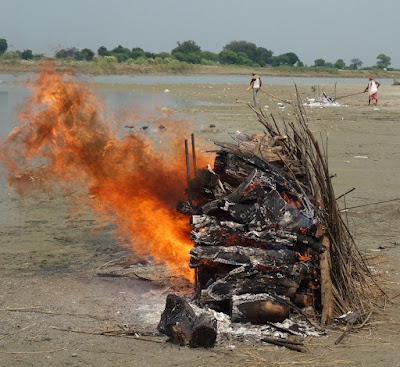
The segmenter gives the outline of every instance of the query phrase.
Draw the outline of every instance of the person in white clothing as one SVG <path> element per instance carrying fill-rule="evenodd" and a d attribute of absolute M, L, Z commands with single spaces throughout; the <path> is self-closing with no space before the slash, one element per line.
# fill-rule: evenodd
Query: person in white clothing
<path fill-rule="evenodd" d="M 378 97 L 377 92 L 380 85 L 381 84 L 373 79 L 375 78 L 370 77 L 369 80 L 369 82 L 364 92 L 369 92 L 369 100 L 368 104 L 370 104 L 372 100 L 375 105 L 378 103 Z"/>
<path fill-rule="evenodd" d="M 254 106 L 257 107 L 258 105 L 257 94 L 260 88 L 261 88 L 262 82 L 260 77 L 254 73 L 252 73 L 252 79 L 251 79 L 249 88 L 246 89 L 246 91 L 250 91 L 248 90 L 253 89 L 253 96 Z"/>

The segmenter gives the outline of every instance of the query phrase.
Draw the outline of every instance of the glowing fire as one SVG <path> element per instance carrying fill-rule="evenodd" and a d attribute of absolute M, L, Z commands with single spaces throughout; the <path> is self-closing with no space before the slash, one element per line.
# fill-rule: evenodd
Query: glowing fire
<path fill-rule="evenodd" d="M 12 131 L 7 139 L 3 141 L 0 149 L 1 159 L 6 166 L 10 185 L 16 184 L 15 177 L 22 177 L 33 172 L 45 172 L 46 177 L 54 178 L 59 182 L 72 182 L 86 185 L 90 194 L 95 198 L 95 208 L 106 213 L 112 213 L 117 219 L 119 230 L 130 238 L 135 252 L 149 253 L 158 261 L 163 261 L 177 272 L 192 280 L 194 275 L 188 266 L 189 252 L 192 246 L 190 239 L 190 227 L 186 217 L 175 211 L 177 201 L 184 200 L 185 190 L 187 181 L 186 176 L 183 137 L 188 126 L 184 121 L 173 119 L 170 114 L 160 117 L 153 122 L 156 127 L 162 126 L 164 131 L 159 133 L 158 146 L 154 147 L 154 143 L 142 133 L 134 132 L 118 138 L 117 127 L 105 121 L 102 114 L 102 104 L 87 87 L 79 83 L 70 76 L 57 74 L 47 66 L 33 84 L 33 94 L 19 115 L 22 125 Z M 204 158 L 197 154 L 198 166 L 206 165 Z"/>
<path fill-rule="evenodd" d="M 311 259 L 312 257 L 313 256 L 306 254 L 308 253 L 304 253 L 303 256 L 301 253 L 297 252 L 296 253 L 297 257 L 298 255 L 298 260 L 301 261 L 307 261 Z"/>

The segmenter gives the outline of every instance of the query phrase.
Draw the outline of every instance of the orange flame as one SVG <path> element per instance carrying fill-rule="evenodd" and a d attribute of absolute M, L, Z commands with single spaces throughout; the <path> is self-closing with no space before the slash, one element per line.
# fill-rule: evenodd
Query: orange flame
<path fill-rule="evenodd" d="M 0 147 L 0 160 L 7 166 L 9 185 L 15 184 L 14 178 L 35 170 L 39 162 L 45 170 L 47 177 L 56 178 L 58 182 L 69 182 L 86 184 L 89 192 L 96 200 L 96 209 L 115 215 L 119 230 L 131 239 L 133 250 L 140 253 L 150 253 L 155 260 L 164 262 L 178 273 L 193 281 L 194 275 L 188 264 L 191 246 L 188 218 L 176 212 L 176 201 L 183 200 L 186 186 L 185 154 L 182 137 L 188 127 L 186 122 L 179 120 L 173 120 L 170 114 L 155 121 L 155 126 L 164 126 L 167 130 L 161 134 L 159 146 L 155 147 L 151 140 L 138 132 L 129 134 L 122 138 L 118 138 L 116 127 L 105 121 L 102 114 L 102 104 L 87 87 L 77 82 L 70 76 L 58 74 L 47 66 L 33 84 L 33 94 L 18 118 L 23 124 L 12 131 Z M 207 162 L 197 153 L 198 167 Z"/>
<path fill-rule="evenodd" d="M 296 252 L 297 257 L 298 255 L 298 260 L 301 261 L 307 261 L 311 259 L 312 257 L 313 256 L 306 254 L 308 253 L 304 253 L 304 255 L 300 254 L 302 253 Z"/>

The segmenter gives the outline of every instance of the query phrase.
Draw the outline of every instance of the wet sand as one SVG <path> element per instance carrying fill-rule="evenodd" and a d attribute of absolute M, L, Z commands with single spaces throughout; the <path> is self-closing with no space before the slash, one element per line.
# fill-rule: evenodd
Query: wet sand
<path fill-rule="evenodd" d="M 318 366 L 399 366 L 399 297 L 388 303 L 385 309 L 374 315 L 369 326 L 347 336 L 338 346 L 333 345 L 340 331 L 330 331 L 327 337 L 308 340 L 309 354 L 303 355 L 263 344 L 251 345 L 238 341 L 228 341 L 211 350 L 181 348 L 165 342 L 138 340 L 133 337 L 95 335 L 105 330 L 128 328 L 139 333 L 155 330 L 167 294 L 174 285 L 167 276 L 158 278 L 146 272 L 146 259 L 137 259 L 134 269 L 135 276 L 119 277 L 101 273 L 102 265 L 130 255 L 124 248 L 126 244 L 115 236 L 115 223 L 108 223 L 88 210 L 85 202 L 90 199 L 86 193 L 77 189 L 64 196 L 56 193 L 50 195 L 36 194 L 21 198 L 1 180 L 0 271 L 0 366 L 117 366 L 121 365 L 144 366 L 242 366 L 284 366 L 286 362 L 294 366 L 307 366 L 312 358 Z M 400 86 L 381 86 L 379 93 L 379 106 L 367 106 L 365 94 L 339 100 L 345 107 L 310 108 L 306 110 L 311 130 L 318 136 L 328 136 L 328 154 L 336 195 L 340 195 L 355 187 L 356 189 L 339 202 L 342 208 L 350 208 L 345 215 L 360 250 L 370 258 L 370 263 L 380 274 L 378 278 L 391 297 L 399 294 L 400 236 L 400 201 L 393 200 L 399 198 L 400 134 Z M 186 105 L 175 109 L 176 113 L 193 121 L 193 130 L 197 137 L 209 141 L 230 141 L 230 134 L 238 130 L 250 134 L 262 130 L 253 112 L 241 101 L 251 101 L 251 94 L 241 85 L 163 85 L 149 86 L 132 85 L 122 87 L 143 93 L 162 93 L 167 87 L 173 97 L 206 102 L 202 105 Z M 266 114 L 272 113 L 277 120 L 294 118 L 290 106 L 284 108 L 269 96 L 259 93 L 260 106 Z M 267 92 L 285 99 L 294 99 L 293 86 L 265 86 Z M 366 85 L 337 85 L 337 97 L 361 91 Z M 315 96 L 310 86 L 298 86 L 302 99 Z M 335 89 L 331 85 L 319 87 L 329 95 L 333 95 Z M 181 281 L 176 283 L 187 292 L 187 284 Z"/>

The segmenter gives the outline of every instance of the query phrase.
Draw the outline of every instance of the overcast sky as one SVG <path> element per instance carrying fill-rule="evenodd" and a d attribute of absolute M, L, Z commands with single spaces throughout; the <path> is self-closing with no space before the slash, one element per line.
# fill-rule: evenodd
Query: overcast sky
<path fill-rule="evenodd" d="M 352 58 L 359 58 L 365 67 L 375 65 L 377 56 L 382 53 L 391 57 L 393 67 L 400 68 L 399 26 L 400 8 L 399 0 L 205 0 L 0 0 L 0 37 L 7 40 L 10 51 L 29 49 L 52 57 L 58 49 L 71 47 L 92 49 L 95 53 L 101 45 L 111 49 L 119 45 L 129 48 L 140 47 L 147 51 L 156 53 L 164 51 L 169 52 L 177 46 L 177 41 L 193 40 L 205 51 L 220 52 L 227 43 L 234 40 L 244 40 L 273 51 L 274 55 L 294 51 L 306 65 L 313 65 L 315 59 L 320 58 L 333 62 L 342 57 L 348 66 Z"/>

